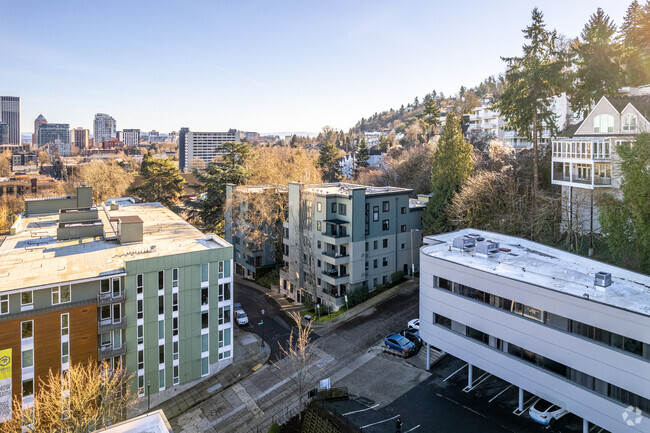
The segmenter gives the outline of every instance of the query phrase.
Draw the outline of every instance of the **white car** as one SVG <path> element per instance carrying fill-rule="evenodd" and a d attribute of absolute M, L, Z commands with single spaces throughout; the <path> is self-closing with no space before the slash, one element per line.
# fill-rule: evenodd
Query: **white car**
<path fill-rule="evenodd" d="M 248 318 L 246 314 L 243 309 L 239 309 L 241 310 L 235 310 L 234 315 L 235 313 L 236 320 L 238 325 L 241 326 L 248 324 Z"/>
<path fill-rule="evenodd" d="M 567 411 L 567 410 L 545 400 L 540 398 L 530 407 L 529 412 L 530 418 L 541 424 L 546 426 L 550 424 L 551 420 L 560 418 L 570 412 Z"/>
<path fill-rule="evenodd" d="M 413 319 L 408 322 L 408 328 L 413 328 L 419 330 L 419 318 L 415 318 L 417 319 Z"/>

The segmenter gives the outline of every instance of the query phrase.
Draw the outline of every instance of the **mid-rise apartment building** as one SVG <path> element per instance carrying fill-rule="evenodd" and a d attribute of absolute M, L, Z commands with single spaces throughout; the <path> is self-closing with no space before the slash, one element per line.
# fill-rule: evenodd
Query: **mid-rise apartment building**
<path fill-rule="evenodd" d="M 596 194 L 597 190 L 618 194 L 621 180 L 616 147 L 620 145 L 630 145 L 640 132 L 650 132 L 650 85 L 642 88 L 630 89 L 627 95 L 601 98 L 584 120 L 566 129 L 561 137 L 552 142 L 552 183 L 562 186 L 563 215 L 564 225 L 578 232 L 600 232 Z"/>
<path fill-rule="evenodd" d="M 421 242 L 422 212 L 425 204 L 409 197 L 413 190 L 394 187 L 375 187 L 343 183 L 304 185 L 300 183 L 289 183 L 288 206 L 283 237 L 283 268 L 280 273 L 280 289 L 283 294 L 299 301 L 307 300 L 336 309 L 344 305 L 344 297 L 347 292 L 363 287 L 372 290 L 391 281 L 391 275 L 399 270 L 407 274 L 418 271 L 419 258 L 417 252 Z"/>
<path fill-rule="evenodd" d="M 21 144 L 20 121 L 20 97 L 6 96 L 0 96 L 0 123 L 5 123 L 8 128 L 8 142 L 3 144 Z"/>
<path fill-rule="evenodd" d="M 72 136 L 74 147 L 81 150 L 89 148 L 89 130 L 79 127 L 72 131 Z"/>
<path fill-rule="evenodd" d="M 261 185 L 239 186 L 228 184 L 226 188 L 226 196 L 227 208 L 224 215 L 225 219 L 225 239 L 233 245 L 233 254 L 235 265 L 235 274 L 250 279 L 255 279 L 259 269 L 279 263 L 281 256 L 279 252 L 282 245 L 283 215 L 288 205 L 287 189 L 286 185 Z"/>
<path fill-rule="evenodd" d="M 455 232 L 425 237 L 420 253 L 420 333 L 424 341 L 468 363 L 468 389 L 474 384 L 472 370 L 475 366 L 520 388 L 517 413 L 524 412 L 524 392 L 552 402 L 583 419 L 584 432 L 589 432 L 592 423 L 612 432 L 647 432 L 650 422 L 650 277 L 622 269 L 523 239 L 500 234 L 465 229 Z"/>
<path fill-rule="evenodd" d="M 120 140 L 127 146 L 133 147 L 134 146 L 138 146 L 140 141 L 140 129 L 123 129 L 120 134 Z"/>
<path fill-rule="evenodd" d="M 222 156 L 227 152 L 222 145 L 227 142 L 240 142 L 243 136 L 242 132 L 235 129 L 231 129 L 226 132 L 193 132 L 186 128 L 181 128 L 179 138 L 179 170 L 188 171 L 199 167 L 193 167 L 199 163 L 204 167 L 211 163 L 217 157 Z"/>
<path fill-rule="evenodd" d="M 93 127 L 93 135 L 94 145 L 97 146 L 101 145 L 102 142 L 111 140 L 117 138 L 116 133 L 116 123 L 115 119 L 111 116 L 107 114 L 101 113 L 97 113 L 94 118 Z"/>
<path fill-rule="evenodd" d="M 156 404 L 226 366 L 232 361 L 233 351 L 232 317 L 232 247 L 215 235 L 202 233 L 159 203 L 137 203 L 131 198 L 117 199 L 94 207 L 91 187 L 77 187 L 77 194 L 59 198 L 25 200 L 25 214 L 11 227 L 11 233 L 0 246 L 0 351 L 8 351 L 13 360 L 11 390 L 28 407 L 33 401 L 34 392 L 38 392 L 38 377 L 45 377 L 48 370 L 61 371 L 76 363 L 107 361 L 114 367 L 123 366 L 134 375 L 133 389 L 142 398 L 150 390 L 152 404 Z"/>

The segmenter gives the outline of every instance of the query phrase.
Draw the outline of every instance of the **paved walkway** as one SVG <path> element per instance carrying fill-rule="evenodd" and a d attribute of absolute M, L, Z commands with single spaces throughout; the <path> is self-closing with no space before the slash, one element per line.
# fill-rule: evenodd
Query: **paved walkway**
<path fill-rule="evenodd" d="M 268 359 L 270 352 L 269 345 L 261 346 L 261 339 L 254 334 L 234 328 L 234 335 L 233 348 L 234 356 L 233 363 L 222 370 L 191 388 L 178 394 L 150 410 L 162 409 L 169 420 L 189 410 L 196 405 L 201 403 L 216 393 L 228 388 L 245 378 L 264 365 Z"/>

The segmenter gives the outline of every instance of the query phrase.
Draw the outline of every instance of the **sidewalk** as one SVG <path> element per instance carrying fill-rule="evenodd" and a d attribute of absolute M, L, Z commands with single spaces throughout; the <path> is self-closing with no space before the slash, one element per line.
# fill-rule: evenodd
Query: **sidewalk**
<path fill-rule="evenodd" d="M 152 407 L 151 411 L 162 409 L 168 419 L 174 418 L 206 400 L 217 392 L 228 388 L 249 376 L 267 362 L 270 355 L 270 349 L 267 343 L 262 349 L 260 338 L 255 334 L 235 328 L 234 333 L 233 345 L 234 357 L 233 362 L 222 370 L 193 387 L 170 398 L 158 406 Z"/>
<path fill-rule="evenodd" d="M 235 276 L 234 281 L 239 284 L 241 284 L 253 288 L 266 295 L 278 303 L 280 310 L 288 314 L 294 311 L 299 313 L 300 311 L 304 309 L 304 304 L 297 302 L 292 302 L 288 301 L 285 297 L 278 292 L 275 292 L 272 290 L 262 286 L 256 283 L 252 280 L 245 279 L 239 276 Z"/>

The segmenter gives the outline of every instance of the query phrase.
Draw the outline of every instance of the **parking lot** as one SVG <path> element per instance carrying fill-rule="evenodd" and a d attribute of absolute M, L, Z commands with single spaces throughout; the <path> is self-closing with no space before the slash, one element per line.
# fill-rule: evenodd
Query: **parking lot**
<path fill-rule="evenodd" d="M 448 354 L 430 370 L 430 376 L 387 404 L 378 392 L 369 393 L 374 395 L 362 395 L 370 399 L 361 403 L 353 401 L 337 402 L 333 404 L 338 412 L 345 415 L 346 420 L 364 432 L 375 433 L 394 433 L 396 419 L 400 418 L 403 424 L 401 432 L 428 433 L 448 432 L 452 433 L 471 432 L 549 432 L 578 433 L 582 432 L 582 419 L 572 414 L 568 414 L 546 427 L 535 422 L 528 416 L 528 410 L 538 398 L 526 391 L 524 395 L 524 412 L 517 411 L 518 403 L 518 388 L 475 367 L 473 371 L 473 387 L 468 389 L 468 367 L 466 363 Z M 403 360 L 396 360 L 391 366 L 383 364 L 384 370 L 379 374 L 391 375 L 391 382 L 395 381 L 394 376 L 399 376 L 400 370 L 391 371 L 396 363 L 400 363 L 405 373 L 412 367 Z M 591 424 L 590 433 L 606 433 L 606 431 Z M 380 354 L 384 358 L 390 355 Z"/>

